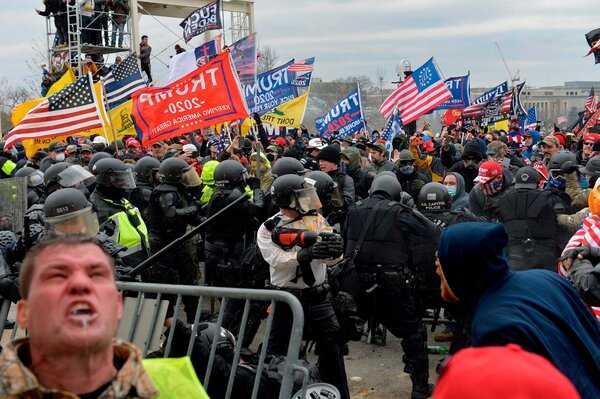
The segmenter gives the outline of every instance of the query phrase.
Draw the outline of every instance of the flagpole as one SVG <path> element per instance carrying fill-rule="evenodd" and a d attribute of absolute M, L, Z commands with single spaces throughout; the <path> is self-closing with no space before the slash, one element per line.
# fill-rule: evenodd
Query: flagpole
<path fill-rule="evenodd" d="M 356 80 L 358 96 L 359 100 L 359 106 L 361 114 L 361 119 L 363 123 L 363 127 L 366 131 L 367 129 L 367 128 L 363 112 L 361 96 L 360 89 L 359 81 L 357 80 Z"/>
<path fill-rule="evenodd" d="M 103 97 L 102 100 L 102 105 L 105 113 L 107 117 L 108 123 L 113 137 L 113 141 L 115 145 L 116 154 L 118 154 L 118 146 L 116 134 L 114 128 L 111 117 L 110 116 L 104 105 L 105 89 L 104 82 L 100 81 L 101 88 L 102 88 L 101 92 Z M 108 140 L 106 133 L 104 122 L 104 119 L 103 122 L 103 129 L 105 138 Z M 103 119 L 102 116 L 101 114 L 101 119 Z"/>

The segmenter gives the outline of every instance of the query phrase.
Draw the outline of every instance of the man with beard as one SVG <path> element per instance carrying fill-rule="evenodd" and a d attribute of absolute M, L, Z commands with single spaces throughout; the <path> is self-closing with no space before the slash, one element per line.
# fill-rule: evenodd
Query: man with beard
<path fill-rule="evenodd" d="M 481 154 L 479 143 L 474 141 L 470 141 L 465 145 L 461 160 L 455 163 L 450 170 L 450 172 L 456 172 L 463 176 L 465 183 L 465 190 L 468 194 L 471 191 L 475 184 L 474 179 L 477 177 L 479 164 L 482 159 L 482 152 Z"/>

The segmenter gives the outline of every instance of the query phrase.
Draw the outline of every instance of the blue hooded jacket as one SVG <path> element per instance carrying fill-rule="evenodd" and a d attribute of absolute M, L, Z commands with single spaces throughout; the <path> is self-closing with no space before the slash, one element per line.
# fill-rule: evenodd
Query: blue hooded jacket
<path fill-rule="evenodd" d="M 526 350 L 540 355 L 548 359 L 566 376 L 571 380 L 583 398 L 600 398 L 600 327 L 571 284 L 556 273 L 544 270 L 532 270 L 517 272 L 510 272 L 503 253 L 508 240 L 503 225 L 488 223 L 461 223 L 450 227 L 442 234 L 438 254 L 448 285 L 470 313 L 471 346 L 492 346 L 516 343 Z"/>

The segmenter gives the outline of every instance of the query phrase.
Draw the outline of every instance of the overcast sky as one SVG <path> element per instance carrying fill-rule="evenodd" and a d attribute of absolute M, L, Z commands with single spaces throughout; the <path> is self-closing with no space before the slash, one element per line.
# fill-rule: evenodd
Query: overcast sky
<path fill-rule="evenodd" d="M 386 83 L 393 80 L 396 67 L 404 57 L 416 68 L 433 55 L 446 78 L 471 71 L 472 86 L 490 86 L 507 79 L 508 75 L 493 42 L 499 42 L 511 70 L 533 86 L 551 85 L 574 80 L 600 80 L 600 65 L 595 66 L 591 57 L 583 58 L 588 49 L 584 36 L 589 30 L 600 27 L 600 8 L 597 0 L 306 0 L 255 0 L 256 29 L 261 43 L 276 49 L 282 63 L 293 57 L 298 59 L 316 55 L 315 75 L 327 80 L 354 75 L 367 75 L 375 80 L 379 70 L 383 71 Z M 39 71 L 27 66 L 27 60 L 39 65 L 40 59 L 34 48 L 45 47 L 45 22 L 32 11 L 42 0 L 3 0 L 0 15 L 0 76 L 15 86 L 26 80 L 39 79 Z M 154 55 L 169 46 L 160 58 L 167 63 L 174 42 L 181 31 L 177 19 L 160 19 L 172 32 L 152 18 L 144 15 L 141 22 L 142 32 L 149 34 Z M 158 60 L 152 64 L 160 78 L 166 71 Z"/>

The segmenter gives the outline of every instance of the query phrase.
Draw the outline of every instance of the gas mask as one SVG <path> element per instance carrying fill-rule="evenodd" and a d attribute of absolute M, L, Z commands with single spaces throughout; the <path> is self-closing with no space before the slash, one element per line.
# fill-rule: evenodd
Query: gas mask
<path fill-rule="evenodd" d="M 409 165 L 400 166 L 398 170 L 399 170 L 400 173 L 406 176 L 407 176 L 411 175 L 414 171 L 415 170 L 414 166 L 409 164 Z"/>

